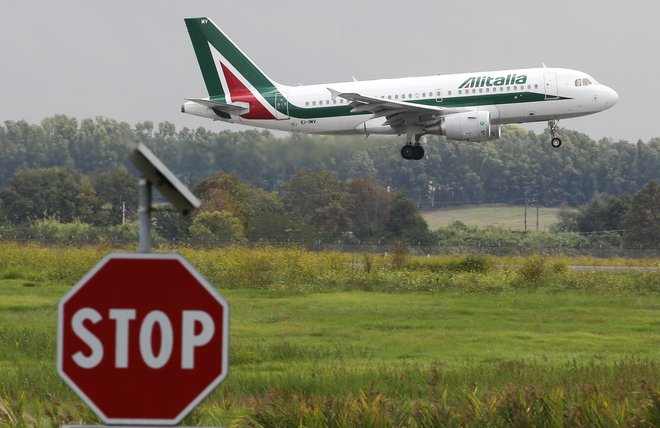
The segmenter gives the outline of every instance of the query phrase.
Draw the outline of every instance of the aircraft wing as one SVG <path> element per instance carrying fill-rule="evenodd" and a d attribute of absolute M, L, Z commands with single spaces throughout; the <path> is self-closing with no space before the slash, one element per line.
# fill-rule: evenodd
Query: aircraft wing
<path fill-rule="evenodd" d="M 236 115 L 240 115 L 249 112 L 249 108 L 241 104 L 229 104 L 223 103 L 206 98 L 187 98 L 187 100 L 216 110 L 216 109 L 225 113 Z"/>
<path fill-rule="evenodd" d="M 412 121 L 418 124 L 430 125 L 438 122 L 441 116 L 473 110 L 470 108 L 449 108 L 423 105 L 401 101 L 386 100 L 381 98 L 366 96 L 356 93 L 344 93 L 328 88 L 331 93 L 333 98 L 340 97 L 350 101 L 352 108 L 351 112 L 370 112 L 374 114 L 374 118 L 383 117 L 387 119 L 384 125 L 389 125 L 396 130 L 406 122 Z"/>

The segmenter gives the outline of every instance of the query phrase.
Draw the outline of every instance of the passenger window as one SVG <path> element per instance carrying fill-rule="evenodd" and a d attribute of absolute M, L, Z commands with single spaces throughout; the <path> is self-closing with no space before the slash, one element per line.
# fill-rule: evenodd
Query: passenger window
<path fill-rule="evenodd" d="M 452 90 L 448 91 L 448 96 L 451 96 L 452 95 L 452 91 L 450 91 Z"/>
<path fill-rule="evenodd" d="M 479 88 L 479 93 L 483 93 L 483 89 L 481 88 Z"/>
<path fill-rule="evenodd" d="M 472 89 L 472 94 L 475 94 L 476 92 L 476 90 L 474 89 Z"/>
<path fill-rule="evenodd" d="M 306 106 L 310 106 L 308 105 L 310 104 L 308 100 L 306 103 Z"/>
<path fill-rule="evenodd" d="M 415 98 L 419 98 L 419 93 L 416 93 L 415 96 Z"/>
<path fill-rule="evenodd" d="M 460 95 L 462 94 L 462 90 L 459 89 L 458 92 L 459 96 Z"/>
<path fill-rule="evenodd" d="M 398 100 L 398 94 L 396 94 L 395 96 L 396 97 L 394 98 Z"/>
<path fill-rule="evenodd" d="M 509 86 L 508 85 L 506 90 L 509 91 L 511 90 L 511 87 Z"/>
<path fill-rule="evenodd" d="M 337 100 L 335 98 L 333 101 L 333 104 L 337 104 Z"/>
<path fill-rule="evenodd" d="M 410 99 L 412 98 L 412 94 L 410 92 L 408 95 L 409 100 Z"/>
<path fill-rule="evenodd" d="M 486 91 L 487 93 L 491 91 L 490 90 L 487 86 Z"/>
<path fill-rule="evenodd" d="M 534 89 L 538 89 L 538 84 L 535 84 L 534 87 Z"/>
<path fill-rule="evenodd" d="M 422 94 L 422 98 L 423 96 L 425 99 L 426 95 L 426 92 L 423 92 Z"/>
<path fill-rule="evenodd" d="M 405 99 L 405 94 L 402 94 L 401 97 L 401 99 Z"/>
<path fill-rule="evenodd" d="M 314 107 L 316 105 L 316 101 L 313 101 L 312 104 Z"/>

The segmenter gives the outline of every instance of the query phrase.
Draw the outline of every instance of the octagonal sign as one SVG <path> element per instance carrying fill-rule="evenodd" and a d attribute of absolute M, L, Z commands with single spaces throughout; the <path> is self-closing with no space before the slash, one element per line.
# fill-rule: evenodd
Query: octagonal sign
<path fill-rule="evenodd" d="M 176 424 L 227 376 L 228 360 L 228 305 L 222 297 L 182 256 L 175 254 L 126 254 L 114 253 L 105 257 L 60 301 L 58 313 L 58 373 L 83 399 L 106 424 Z"/>

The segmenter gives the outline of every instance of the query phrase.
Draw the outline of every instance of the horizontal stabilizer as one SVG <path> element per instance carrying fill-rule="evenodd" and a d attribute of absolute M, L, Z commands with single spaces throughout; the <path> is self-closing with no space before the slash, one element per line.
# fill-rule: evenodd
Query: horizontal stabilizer
<path fill-rule="evenodd" d="M 187 100 L 210 108 L 224 112 L 229 114 L 238 115 L 244 114 L 249 112 L 249 108 L 247 105 L 243 105 L 243 103 L 228 104 L 208 99 L 209 98 L 188 98 Z"/>

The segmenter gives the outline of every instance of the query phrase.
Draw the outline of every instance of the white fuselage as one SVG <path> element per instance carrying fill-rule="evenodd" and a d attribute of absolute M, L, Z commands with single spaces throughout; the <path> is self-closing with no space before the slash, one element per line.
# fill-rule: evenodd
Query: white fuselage
<path fill-rule="evenodd" d="M 443 108 L 466 108 L 489 111 L 492 124 L 522 123 L 555 120 L 587 115 L 602 111 L 614 105 L 618 99 L 617 93 L 609 87 L 598 83 L 590 76 L 580 71 L 556 68 L 525 69 L 374 80 L 300 86 L 277 85 L 287 102 L 286 114 L 279 112 L 276 120 L 247 119 L 233 114 L 230 118 L 219 118 L 209 109 L 205 111 L 199 107 L 186 112 L 229 122 L 264 128 L 315 134 L 392 134 L 397 133 L 391 126 L 383 125 L 385 117 L 374 118 L 373 114 L 348 114 L 347 109 L 336 109 L 345 113 L 331 113 L 329 107 L 348 107 L 350 102 L 340 97 L 333 97 L 329 88 L 344 93 L 355 93 L 381 99 L 411 103 L 416 103 Z"/>

